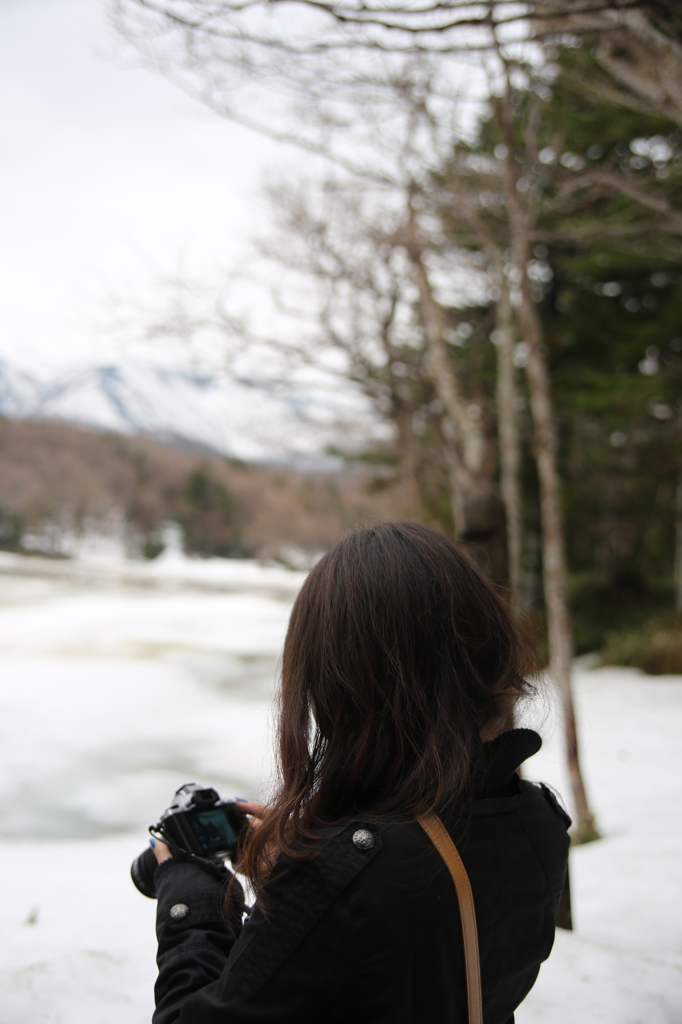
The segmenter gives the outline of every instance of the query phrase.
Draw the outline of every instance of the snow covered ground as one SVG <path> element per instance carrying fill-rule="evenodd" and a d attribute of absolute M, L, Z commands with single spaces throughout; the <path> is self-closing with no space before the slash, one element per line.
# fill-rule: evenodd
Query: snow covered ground
<path fill-rule="evenodd" d="M 75 583 L 82 588 L 102 588 L 108 585 L 186 591 L 194 589 L 223 592 L 257 592 L 286 597 L 295 595 L 306 574 L 292 571 L 280 565 L 264 565 L 249 559 L 203 558 L 186 556 L 178 547 L 178 527 L 171 523 L 166 531 L 174 540 L 155 560 L 125 559 L 124 544 L 119 537 L 66 535 L 60 545 L 71 557 L 62 559 L 18 554 L 0 551 L 0 575 L 31 577 L 41 580 L 58 580 Z M 294 549 L 291 554 L 303 561 L 306 555 Z"/>
<path fill-rule="evenodd" d="M 51 576 L 20 574 L 23 561 L 0 565 L 0 836 L 0 872 L 4 882 L 0 910 L 0 1024 L 145 1024 L 151 1016 L 154 973 L 153 903 L 138 894 L 127 876 L 129 863 L 146 845 L 146 828 L 181 782 L 213 782 L 224 794 L 265 796 L 270 773 L 269 706 L 290 602 L 301 577 L 293 573 L 276 580 L 257 565 L 203 567 L 201 573 L 227 586 L 201 590 L 176 567 L 166 567 L 173 585 L 150 587 L 125 574 L 83 575 Z M 682 743 L 682 677 L 646 678 L 630 670 L 590 669 L 576 666 L 576 689 L 586 776 L 604 839 L 570 853 L 575 932 L 558 934 L 554 953 L 517 1017 L 518 1024 L 680 1024 L 682 1020 Z M 527 767 L 527 776 L 545 779 L 567 794 L 554 715 L 547 701 L 533 712 L 546 745 Z M 163 585 L 163 565 L 154 569 Z"/>

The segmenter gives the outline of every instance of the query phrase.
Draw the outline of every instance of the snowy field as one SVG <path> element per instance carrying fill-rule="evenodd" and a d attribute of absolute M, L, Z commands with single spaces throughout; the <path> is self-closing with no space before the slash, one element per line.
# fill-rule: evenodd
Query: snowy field
<path fill-rule="evenodd" d="M 128 877 L 129 863 L 146 845 L 146 829 L 181 782 L 213 783 L 225 795 L 265 796 L 271 769 L 269 707 L 290 603 L 301 576 L 241 563 L 188 566 L 156 566 L 156 586 L 120 570 L 42 574 L 34 559 L 30 576 L 20 572 L 24 559 L 0 562 L 0 791 L 0 863 L 4 884 L 0 907 L 0 1024 L 145 1024 L 151 1019 L 154 972 L 153 903 L 137 893 Z M 517 1024 L 682 1024 L 682 677 L 646 678 L 631 670 L 576 668 L 576 691 L 587 782 L 604 839 L 570 853 L 575 932 L 558 932 L 554 953 L 517 1017 Z M 567 795 L 553 711 L 546 704 L 533 713 L 546 740 L 542 752 L 527 764 L 526 777 L 545 779 Z"/>

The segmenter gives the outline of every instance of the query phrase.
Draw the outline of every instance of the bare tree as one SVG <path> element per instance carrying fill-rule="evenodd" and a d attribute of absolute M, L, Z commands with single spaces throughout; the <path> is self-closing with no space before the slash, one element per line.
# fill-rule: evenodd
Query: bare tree
<path fill-rule="evenodd" d="M 410 194 L 406 197 L 407 217 L 383 208 L 371 215 L 363 207 L 357 186 L 327 190 L 336 200 L 315 211 L 317 190 L 308 183 L 303 190 L 294 186 L 277 189 L 274 206 L 282 235 L 266 249 L 279 266 L 286 262 L 292 272 L 315 283 L 317 337 L 301 342 L 309 354 L 331 344 L 350 357 L 351 375 L 360 381 L 395 425 L 402 462 L 419 481 L 424 463 L 434 463 L 433 449 L 424 438 L 434 434 L 446 474 L 456 535 L 486 565 L 493 578 L 506 585 L 504 511 L 495 485 L 496 451 L 487 404 L 474 373 L 469 372 L 466 386 L 459 376 L 450 338 L 457 337 L 457 315 L 470 332 L 465 310 L 449 310 L 437 295 L 428 250 L 428 235 L 421 231 Z M 480 328 L 486 340 L 491 326 L 485 319 Z M 451 255 L 442 274 L 453 269 Z"/>
<path fill-rule="evenodd" d="M 678 615 L 682 615 L 682 471 L 680 471 L 676 491 L 676 540 L 675 563 L 675 608 Z"/>
<path fill-rule="evenodd" d="M 575 833 L 580 842 L 599 837 L 589 806 L 580 766 L 571 680 L 573 650 L 571 624 L 567 593 L 567 569 L 565 553 L 557 437 L 542 326 L 533 294 L 529 271 L 532 255 L 532 232 L 538 212 L 537 192 L 527 187 L 529 168 L 537 164 L 539 104 L 530 97 L 523 142 L 520 147 L 515 129 L 511 75 L 512 68 L 500 49 L 498 53 L 505 69 L 502 95 L 493 99 L 492 107 L 502 138 L 502 178 L 512 256 L 519 294 L 518 315 L 522 335 L 528 347 L 526 370 L 529 388 L 533 423 L 533 444 L 540 489 L 544 594 L 547 611 L 551 674 L 560 692 L 562 701 L 567 760 L 577 818 Z"/>
<path fill-rule="evenodd" d="M 493 339 L 497 349 L 496 409 L 500 467 L 500 488 L 506 516 L 509 577 L 511 600 L 518 607 L 521 603 L 522 529 L 521 449 L 518 419 L 518 393 L 514 360 L 515 335 L 514 314 L 511 299 L 509 282 L 505 270 L 503 258 L 499 248 L 493 245 L 487 245 L 486 252 L 493 288 L 496 317 L 496 327 Z"/>
<path fill-rule="evenodd" d="M 562 696 L 569 768 L 577 814 L 576 836 L 583 840 L 597 837 L 580 772 L 571 687 L 571 629 L 566 594 L 566 572 L 555 427 L 542 332 L 528 269 L 539 222 L 535 190 L 524 199 L 522 176 L 517 167 L 511 77 L 527 68 L 527 55 L 514 56 L 514 47 L 531 33 L 526 10 L 505 0 L 471 5 L 456 2 L 436 11 L 382 4 L 314 4 L 301 0 L 302 24 L 283 28 L 261 17 L 261 2 L 209 4 L 199 0 L 189 6 L 169 0 L 134 0 L 132 5 L 152 16 L 152 25 L 178 31 L 184 43 L 182 61 L 190 73 L 190 89 L 201 79 L 204 98 L 215 108 L 239 120 L 229 76 L 288 85 L 299 113 L 304 113 L 314 130 L 277 130 L 277 134 L 328 154 L 339 165 L 381 186 L 393 188 L 424 181 L 429 169 L 415 139 L 426 139 L 431 153 L 437 148 L 428 132 L 444 128 L 452 144 L 453 95 L 457 90 L 452 74 L 446 74 L 446 89 L 430 89 L 431 115 L 416 117 L 414 81 L 406 61 L 425 69 L 424 82 L 434 60 L 479 51 L 490 55 L 491 75 L 499 96 L 493 106 L 506 152 L 497 174 L 502 196 L 502 218 L 511 250 L 519 300 L 517 314 L 521 334 L 528 346 L 527 372 L 534 429 L 534 448 L 540 479 L 544 578 L 552 672 Z M 471 504 L 490 495 L 492 475 L 489 453 L 481 427 L 466 405 L 446 350 L 446 313 L 436 294 L 412 205 L 402 236 L 412 267 L 426 341 L 426 366 L 444 411 L 445 437 L 455 517 L 466 525 L 468 492 Z M 395 174 L 395 134 L 388 136 L 382 120 L 387 110 L 409 122 L 408 147 Z M 501 284 L 497 314 L 504 337 L 505 373 L 511 349 L 511 318 Z M 511 497 L 511 476 L 519 474 L 514 462 L 513 416 L 506 419 L 506 480 Z M 536 130 L 530 125 L 523 166 L 536 162 Z M 508 412 L 513 379 L 502 374 L 500 402 Z M 593 14 L 623 5 L 585 1 L 583 8 Z M 468 218 L 468 231 L 477 231 L 484 218 Z M 324 313 L 327 333 L 337 330 L 332 317 Z M 499 265 L 494 261 L 490 272 L 501 282 Z M 555 4 L 551 15 L 558 17 L 565 5 Z M 131 9 L 131 0 L 119 0 L 121 10 Z M 383 159 L 367 160 L 368 147 Z M 407 96 L 411 102 L 396 105 L 396 96 Z M 359 62 L 347 60 L 349 50 L 358 55 Z M 358 104 L 368 113 L 358 119 Z M 362 138 L 353 128 L 362 125 Z"/>
<path fill-rule="evenodd" d="M 415 480 L 424 508 L 428 506 L 428 483 L 422 470 L 433 454 L 426 455 L 424 436 L 429 432 L 440 435 L 441 414 L 433 409 L 434 393 L 424 369 L 424 352 L 421 329 L 412 316 L 410 267 L 384 233 L 396 214 L 385 206 L 368 210 L 358 186 L 344 187 L 338 182 L 298 182 L 280 183 L 269 189 L 275 232 L 260 246 L 261 252 L 283 276 L 276 293 L 276 306 L 302 326 L 285 345 L 294 360 L 321 367 L 339 365 L 341 376 L 359 386 L 393 427 L 398 456 L 398 472 Z"/>
<path fill-rule="evenodd" d="M 494 440 L 487 428 L 480 394 L 466 394 L 455 368 L 447 338 L 452 329 L 448 313 L 436 296 L 428 266 L 413 203 L 409 201 L 405 229 L 396 239 L 402 242 L 409 257 L 419 295 L 419 307 L 427 351 L 426 367 L 445 414 L 444 425 L 453 511 L 457 538 L 471 549 L 493 578 L 506 586 L 509 581 L 506 538 L 505 509 L 498 493 L 495 477 L 497 458 Z"/>

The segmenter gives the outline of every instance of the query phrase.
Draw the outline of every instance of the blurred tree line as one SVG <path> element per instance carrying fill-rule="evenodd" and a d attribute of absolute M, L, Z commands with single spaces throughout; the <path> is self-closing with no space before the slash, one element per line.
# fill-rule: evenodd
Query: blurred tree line
<path fill-rule="evenodd" d="M 248 465 L 213 454 L 177 449 L 149 438 L 109 435 L 64 424 L 0 419 L 0 549 L 66 556 L 99 539 L 113 541 L 130 556 L 155 558 L 164 550 L 165 525 L 169 520 L 182 526 L 183 546 L 189 555 L 277 559 L 300 569 L 341 538 L 357 521 L 415 515 L 412 489 L 397 484 L 382 466 L 348 470 L 300 469 L 284 465 Z"/>

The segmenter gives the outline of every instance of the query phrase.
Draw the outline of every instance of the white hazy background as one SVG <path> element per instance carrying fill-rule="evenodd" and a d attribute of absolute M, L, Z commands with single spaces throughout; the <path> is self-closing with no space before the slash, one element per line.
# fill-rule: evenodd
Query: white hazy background
<path fill-rule="evenodd" d="M 106 5 L 95 0 L 4 0 L 0 6 L 0 187 L 3 198 L 0 216 L 0 355 L 12 355 L 34 366 L 121 353 L 107 328 L 118 300 L 151 298 L 163 276 L 211 277 L 239 263 L 266 222 L 257 189 L 266 168 L 283 160 L 304 168 L 306 158 L 212 114 L 161 77 L 133 66 L 106 19 Z"/>

